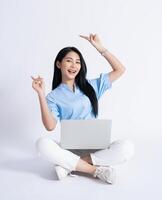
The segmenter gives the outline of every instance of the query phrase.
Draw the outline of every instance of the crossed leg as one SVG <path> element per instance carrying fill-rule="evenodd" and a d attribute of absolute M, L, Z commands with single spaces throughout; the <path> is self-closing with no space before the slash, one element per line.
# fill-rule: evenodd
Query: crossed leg
<path fill-rule="evenodd" d="M 56 142 L 51 139 L 47 137 L 42 137 L 37 140 L 36 145 L 37 149 L 41 156 L 50 162 L 56 165 L 58 165 L 70 171 L 78 171 L 88 173 L 93 175 L 97 167 L 90 164 L 84 160 L 79 156 L 67 150 L 62 149 Z"/>
<path fill-rule="evenodd" d="M 87 173 L 92 174 L 95 172 L 96 168 L 97 165 L 102 166 L 106 166 L 118 164 L 123 163 L 131 158 L 134 154 L 134 146 L 130 141 L 126 140 L 119 140 L 112 143 L 110 145 L 108 149 L 101 150 L 82 156 L 81 157 L 67 150 L 62 149 L 56 142 L 51 139 L 46 137 L 41 137 L 43 138 L 38 139 L 36 145 L 39 152 L 42 155 L 51 162 L 62 167 L 71 171 L 78 171 Z"/>

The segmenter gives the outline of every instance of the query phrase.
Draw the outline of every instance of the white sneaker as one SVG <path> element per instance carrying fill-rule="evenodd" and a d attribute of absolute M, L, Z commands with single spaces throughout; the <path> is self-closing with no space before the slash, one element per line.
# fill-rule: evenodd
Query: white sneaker
<path fill-rule="evenodd" d="M 97 167 L 95 172 L 93 176 L 96 177 L 97 177 L 101 180 L 110 184 L 114 184 L 116 176 L 115 175 L 115 170 L 109 166 L 104 167 L 100 166 L 98 167 Z"/>
<path fill-rule="evenodd" d="M 71 175 L 71 171 L 62 167 L 58 165 L 56 167 L 55 165 L 55 170 L 59 181 L 60 180 L 61 180 L 69 175 L 72 176 L 76 176 L 72 174 Z"/>

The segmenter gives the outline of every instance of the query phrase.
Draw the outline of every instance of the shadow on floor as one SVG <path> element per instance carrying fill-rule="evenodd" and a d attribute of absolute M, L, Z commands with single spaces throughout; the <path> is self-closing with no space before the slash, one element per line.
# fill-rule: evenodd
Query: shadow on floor
<path fill-rule="evenodd" d="M 41 176 L 42 177 L 49 180 L 57 180 L 57 176 L 55 171 L 54 164 L 52 167 L 51 163 L 45 162 L 42 160 L 38 158 L 22 159 L 14 159 L 14 161 L 12 157 L 12 160 L 8 160 L 8 161 L 1 162 L 0 168 L 1 170 L 16 171 L 22 173 L 20 172 L 26 173 L 30 173 Z"/>

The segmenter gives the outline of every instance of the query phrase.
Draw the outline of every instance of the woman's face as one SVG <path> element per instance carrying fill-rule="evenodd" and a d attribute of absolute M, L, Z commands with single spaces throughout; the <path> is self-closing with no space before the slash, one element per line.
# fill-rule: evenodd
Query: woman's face
<path fill-rule="evenodd" d="M 57 63 L 57 67 L 60 68 L 62 75 L 62 80 L 70 80 L 75 79 L 75 78 L 79 72 L 81 67 L 80 58 L 78 54 L 73 51 L 70 52 L 65 56 L 61 62 L 58 61 Z"/>

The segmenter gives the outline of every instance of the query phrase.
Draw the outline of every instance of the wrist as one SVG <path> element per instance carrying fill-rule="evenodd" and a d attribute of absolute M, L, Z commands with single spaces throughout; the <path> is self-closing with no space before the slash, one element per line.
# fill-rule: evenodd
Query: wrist
<path fill-rule="evenodd" d="M 100 53 L 103 57 L 107 51 L 108 53 L 108 50 L 106 49 L 102 50 Z"/>
<path fill-rule="evenodd" d="M 43 92 L 38 92 L 37 95 L 38 93 L 38 97 L 45 97 L 45 93 Z"/>
<path fill-rule="evenodd" d="M 104 48 L 106 47 L 100 46 L 96 48 L 99 53 L 101 54 L 108 49 Z"/>

